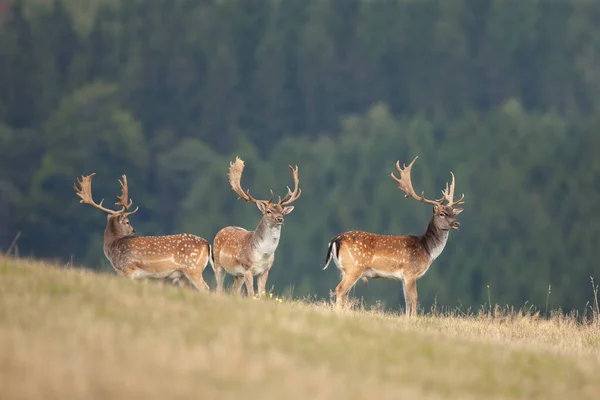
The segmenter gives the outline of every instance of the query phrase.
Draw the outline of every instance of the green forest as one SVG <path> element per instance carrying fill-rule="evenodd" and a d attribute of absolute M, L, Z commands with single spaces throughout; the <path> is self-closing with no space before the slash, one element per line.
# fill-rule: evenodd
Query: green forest
<path fill-rule="evenodd" d="M 286 218 L 269 283 L 279 293 L 327 298 L 340 280 L 336 267 L 322 271 L 330 238 L 341 232 L 356 229 L 385 234 L 420 234 L 426 230 L 432 207 L 404 197 L 390 176 L 397 160 L 407 163 L 419 155 L 413 174 L 414 189 L 436 199 L 454 172 L 457 193 L 466 195 L 460 230 L 452 232 L 445 250 L 418 284 L 420 306 L 478 307 L 487 302 L 506 304 L 582 310 L 593 297 L 590 276 L 600 282 L 600 214 L 593 210 L 600 202 L 600 2 L 583 1 L 439 0 L 206 0 L 0 0 L 0 250 L 10 250 L 19 256 L 58 260 L 107 272 L 113 271 L 101 250 L 106 215 L 79 202 L 72 188 L 76 178 L 94 172 L 94 196 L 112 205 L 119 193 L 118 177 L 127 174 L 131 199 L 141 209 L 131 220 L 140 236 L 190 232 L 211 241 L 218 230 L 230 224 L 254 229 L 261 215 L 255 206 L 238 199 L 227 183 L 228 164 L 238 155 L 247 162 L 242 184 L 258 198 L 285 194 L 293 179 L 287 165 L 298 165 L 302 195 Z M 404 306 L 400 282 L 371 280 L 366 288 L 359 284 L 351 295 L 393 309 Z M 214 289 L 213 273 L 208 267 L 204 276 Z"/>

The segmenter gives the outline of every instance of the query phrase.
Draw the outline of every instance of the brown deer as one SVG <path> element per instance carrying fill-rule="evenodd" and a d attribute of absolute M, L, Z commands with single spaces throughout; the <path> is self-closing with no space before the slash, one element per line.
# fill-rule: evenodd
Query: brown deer
<path fill-rule="evenodd" d="M 397 179 L 393 172 L 391 175 L 405 195 L 421 202 L 433 205 L 433 215 L 425 233 L 421 235 L 404 235 L 400 236 L 382 235 L 356 230 L 338 234 L 329 243 L 324 270 L 332 259 L 342 272 L 342 279 L 336 288 L 336 307 L 345 308 L 349 291 L 361 277 L 366 282 L 366 278 L 402 280 L 407 316 L 416 315 L 418 298 L 416 281 L 425 274 L 432 263 L 442 252 L 446 244 L 451 229 L 458 229 L 460 225 L 456 218 L 464 209 L 452 207 L 464 203 L 464 193 L 458 201 L 453 201 L 455 184 L 454 175 L 451 171 L 452 183 L 442 191 L 443 197 L 437 200 L 427 200 L 423 193 L 419 197 L 413 189 L 410 176 L 412 167 L 418 156 L 407 167 L 401 168 L 398 160 L 396 167 L 401 177 Z"/>
<path fill-rule="evenodd" d="M 263 215 L 254 231 L 249 231 L 243 228 L 235 226 L 226 227 L 219 231 L 215 237 L 213 245 L 214 266 L 217 284 L 217 293 L 222 292 L 225 272 L 234 276 L 234 282 L 232 288 L 232 293 L 239 294 L 244 282 L 249 297 L 254 297 L 254 277 L 258 276 L 257 288 L 259 297 L 263 294 L 270 269 L 274 261 L 274 255 L 278 245 L 285 214 L 289 214 L 294 208 L 291 204 L 299 198 L 302 191 L 298 187 L 298 167 L 293 168 L 289 166 L 293 176 L 295 188 L 292 192 L 288 186 L 288 192 L 284 198 L 279 197 L 278 202 L 272 202 L 274 195 L 272 189 L 269 200 L 257 200 L 251 196 L 249 190 L 245 192 L 241 187 L 241 178 L 244 167 L 244 161 L 237 157 L 235 163 L 230 163 L 229 172 L 229 182 L 233 190 L 239 197 L 247 202 L 255 203 Z"/>
<path fill-rule="evenodd" d="M 119 180 L 122 192 L 115 204 L 123 208 L 117 211 L 106 208 L 102 205 L 104 200 L 98 204 L 93 200 L 92 191 L 92 174 L 83 177 L 74 186 L 77 195 L 81 198 L 80 203 L 87 204 L 99 209 L 107 213 L 107 223 L 104 233 L 104 253 L 118 274 L 133 279 L 153 278 L 158 279 L 169 279 L 182 286 L 180 278 L 185 277 L 190 281 L 195 288 L 201 291 L 210 291 L 202 275 L 203 271 L 211 260 L 211 247 L 208 241 L 200 237 L 190 234 L 180 234 L 164 236 L 134 236 L 137 230 L 130 224 L 129 216 L 137 212 L 139 207 L 132 211 L 128 211 L 133 201 L 128 199 L 128 187 L 126 175 L 122 175 L 123 181 Z"/>

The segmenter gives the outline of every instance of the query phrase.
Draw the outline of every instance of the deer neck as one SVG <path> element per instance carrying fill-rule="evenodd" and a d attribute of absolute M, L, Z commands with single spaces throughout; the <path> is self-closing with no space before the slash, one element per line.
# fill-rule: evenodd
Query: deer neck
<path fill-rule="evenodd" d="M 259 222 L 252 236 L 251 247 L 258 253 L 263 255 L 272 254 L 275 252 L 279 242 L 281 231 L 281 225 L 272 225 L 263 217 Z"/>
<path fill-rule="evenodd" d="M 421 242 L 423 246 L 428 253 L 432 262 L 441 254 L 447 242 L 449 234 L 449 230 L 443 230 L 435 226 L 432 218 L 425 233 L 421 237 Z"/>
<path fill-rule="evenodd" d="M 119 240 L 125 237 L 124 235 L 119 232 L 117 227 L 115 227 L 113 221 L 109 221 L 105 229 L 104 234 L 104 251 L 106 256 L 109 257 L 110 251 Z"/>

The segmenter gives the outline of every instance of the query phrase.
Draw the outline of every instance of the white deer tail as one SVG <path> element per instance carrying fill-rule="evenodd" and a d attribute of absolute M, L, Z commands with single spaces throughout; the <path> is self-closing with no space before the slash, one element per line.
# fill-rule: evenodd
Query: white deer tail
<path fill-rule="evenodd" d="M 334 259 L 335 264 L 338 264 L 338 252 L 340 247 L 339 236 L 337 236 L 331 240 L 328 245 L 328 250 L 325 262 L 325 267 L 324 265 L 323 270 L 325 270 L 328 266 L 331 260 Z"/>
<path fill-rule="evenodd" d="M 209 243 L 208 245 L 209 249 L 209 254 L 208 261 L 204 268 L 206 268 L 209 262 L 213 270 L 213 272 L 215 271 L 214 260 L 214 256 L 212 247 Z"/>

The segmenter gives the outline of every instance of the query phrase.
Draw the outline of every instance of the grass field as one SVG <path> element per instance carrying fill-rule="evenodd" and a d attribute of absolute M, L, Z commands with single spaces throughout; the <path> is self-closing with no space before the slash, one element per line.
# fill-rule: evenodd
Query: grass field
<path fill-rule="evenodd" d="M 420 316 L 412 321 L 401 316 L 374 311 L 335 312 L 325 303 L 260 300 L 203 294 L 166 285 L 130 281 L 126 279 L 28 261 L 16 261 L 0 258 L 0 399 L 26 399 L 117 398 L 128 399 L 312 399 L 548 399 L 598 399 L 600 395 L 600 323 L 580 324 L 570 317 L 555 317 L 549 321 L 515 314 L 502 317 L 468 316 Z"/>

